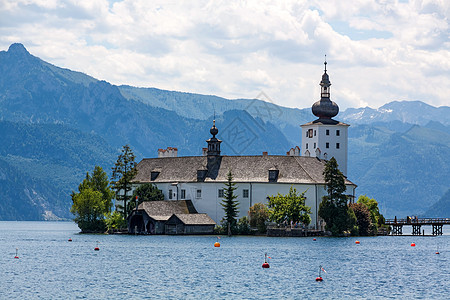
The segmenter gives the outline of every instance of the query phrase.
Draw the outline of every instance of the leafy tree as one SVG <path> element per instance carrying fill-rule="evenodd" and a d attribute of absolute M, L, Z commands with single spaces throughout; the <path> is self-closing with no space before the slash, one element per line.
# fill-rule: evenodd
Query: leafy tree
<path fill-rule="evenodd" d="M 110 188 L 107 175 L 100 166 L 95 166 L 92 176 L 88 173 L 78 188 L 79 192 L 78 193 L 72 192 L 71 196 L 72 198 L 73 204 L 70 211 L 76 216 L 74 220 L 78 225 L 82 232 L 104 232 L 105 228 L 104 215 L 105 214 L 111 211 L 113 192 Z"/>
<path fill-rule="evenodd" d="M 84 188 L 78 193 L 72 195 L 73 204 L 71 208 L 71 212 L 76 215 L 74 220 L 78 225 L 82 232 L 104 232 L 106 228 L 104 220 L 104 214 L 105 208 L 101 192 L 92 190 L 91 188 Z"/>
<path fill-rule="evenodd" d="M 286 220 L 288 222 L 301 222 L 307 225 L 311 222 L 311 218 L 309 214 L 311 214 L 311 208 L 305 205 L 306 198 L 304 196 L 305 192 L 298 195 L 296 189 L 291 186 L 288 195 L 282 195 L 279 192 L 277 196 L 269 196 L 268 207 L 269 205 L 269 219 L 275 222 L 280 223 Z"/>
<path fill-rule="evenodd" d="M 114 212 L 106 214 L 105 222 L 108 232 L 113 232 L 114 230 L 118 230 L 122 228 L 126 227 L 126 222 L 123 217 L 118 211 L 114 211 Z"/>
<path fill-rule="evenodd" d="M 118 209 L 122 210 L 123 215 L 125 220 L 127 219 L 127 214 L 128 210 L 127 203 L 130 199 L 132 195 L 128 195 L 132 188 L 132 179 L 136 176 L 137 172 L 136 167 L 135 156 L 129 145 L 125 145 L 122 149 L 122 153 L 119 155 L 114 167 L 112 169 L 112 182 L 115 192 L 117 200 L 123 201 L 123 205 L 116 205 Z"/>
<path fill-rule="evenodd" d="M 237 189 L 236 185 L 233 181 L 232 171 L 230 170 L 227 175 L 227 181 L 225 184 L 226 188 L 224 190 L 224 196 L 221 204 L 225 212 L 224 220 L 227 227 L 228 235 L 232 235 L 232 232 L 236 232 L 236 219 L 238 215 L 238 209 L 239 203 L 235 200 L 238 196 L 233 193 Z"/>
<path fill-rule="evenodd" d="M 164 200 L 164 196 L 163 192 L 159 189 L 158 189 L 156 185 L 152 183 L 145 183 L 143 184 L 138 186 L 134 191 L 132 196 L 132 200 L 137 198 L 137 205 L 141 204 L 142 202 L 149 201 L 162 201 Z M 130 202 L 128 206 L 128 215 L 136 206 L 136 201 L 131 201 Z"/>
<path fill-rule="evenodd" d="M 250 226 L 252 227 L 256 227 L 260 233 L 265 233 L 267 229 L 266 226 L 266 222 L 269 218 L 269 211 L 267 207 L 263 204 L 261 203 L 257 203 L 255 204 L 249 208 L 249 212 L 248 212 L 250 220 Z"/>
<path fill-rule="evenodd" d="M 353 211 L 356 217 L 356 224 L 358 228 L 358 231 L 359 235 L 367 236 L 369 235 L 373 235 L 375 234 L 374 229 L 376 232 L 376 228 L 372 221 L 370 214 L 370 212 L 366 205 L 365 205 L 361 203 L 357 203 L 355 204 L 351 204 L 349 205 Z"/>
<path fill-rule="evenodd" d="M 383 215 L 379 212 L 378 203 L 374 198 L 369 198 L 368 196 L 364 195 L 360 195 L 358 198 L 357 203 L 360 203 L 365 205 L 368 209 L 370 213 L 371 219 L 373 224 L 377 226 L 377 228 L 383 226 L 385 223 L 385 219 Z"/>
<path fill-rule="evenodd" d="M 347 196 L 343 194 L 346 189 L 345 182 L 345 178 L 341 171 L 338 168 L 338 164 L 333 156 L 326 164 L 323 173 L 328 195 L 324 196 L 319 206 L 319 211 L 318 213 L 321 218 L 325 220 L 327 230 L 331 231 L 333 235 L 339 235 L 346 231 L 351 231 L 354 226 L 354 220 L 350 210 L 347 208 Z"/>
<path fill-rule="evenodd" d="M 239 234 L 244 235 L 249 235 L 251 232 L 249 222 L 247 217 L 246 216 L 242 216 L 244 217 L 240 218 L 237 224 L 237 229 Z"/>

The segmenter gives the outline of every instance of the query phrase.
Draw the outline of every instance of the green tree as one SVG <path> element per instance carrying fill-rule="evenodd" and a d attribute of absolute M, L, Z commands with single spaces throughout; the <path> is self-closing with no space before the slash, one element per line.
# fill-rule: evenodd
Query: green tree
<path fill-rule="evenodd" d="M 128 214 L 130 214 L 133 209 L 135 209 L 136 205 L 136 201 L 132 200 L 137 198 L 137 205 L 141 204 L 142 202 L 149 201 L 162 201 L 164 200 L 164 196 L 163 192 L 159 189 L 158 189 L 156 185 L 152 183 L 145 183 L 140 185 L 133 191 L 133 193 L 132 198 L 128 206 Z"/>
<path fill-rule="evenodd" d="M 121 154 L 119 155 L 114 167 L 112 169 L 112 173 L 111 182 L 115 191 L 116 199 L 123 202 L 123 206 L 121 205 L 116 205 L 116 207 L 122 211 L 125 220 L 127 219 L 127 215 L 128 209 L 127 203 L 131 198 L 130 192 L 132 188 L 132 179 L 136 176 L 137 172 L 136 167 L 135 156 L 129 145 L 123 146 Z"/>
<path fill-rule="evenodd" d="M 385 223 L 385 219 L 383 215 L 379 212 L 378 203 L 374 198 L 370 198 L 366 195 L 360 195 L 358 198 L 357 203 L 360 203 L 365 205 L 368 209 L 369 210 L 372 221 L 373 224 L 377 226 L 377 228 L 382 227 Z"/>
<path fill-rule="evenodd" d="M 121 229 L 127 226 L 126 222 L 123 217 L 118 211 L 114 211 L 114 212 L 106 214 L 105 222 L 108 232 L 113 232 L 117 230 Z"/>
<path fill-rule="evenodd" d="M 95 166 L 92 176 L 87 172 L 85 179 L 78 185 L 78 193 L 72 192 L 71 196 L 73 203 L 71 211 L 75 216 L 74 220 L 78 225 L 82 232 L 104 232 L 105 228 L 104 218 L 104 214 L 110 212 L 112 204 L 113 192 L 109 186 L 108 177 L 101 167 Z"/>
<path fill-rule="evenodd" d="M 251 232 L 249 222 L 247 217 L 246 216 L 242 216 L 244 217 L 240 218 L 237 224 L 237 229 L 239 234 L 244 235 L 249 235 Z"/>
<path fill-rule="evenodd" d="M 73 204 L 71 208 L 71 212 L 76 216 L 74 220 L 82 232 L 104 232 L 106 228 L 104 218 L 105 206 L 102 200 L 102 196 L 101 192 L 92 190 L 91 188 L 84 188 L 78 193 L 74 193 L 72 197 Z"/>
<path fill-rule="evenodd" d="M 269 205 L 269 219 L 275 222 L 280 223 L 284 221 L 291 222 L 301 222 L 307 225 L 311 222 L 311 208 L 305 205 L 306 197 L 305 199 L 304 195 L 306 191 L 298 195 L 296 189 L 291 186 L 288 195 L 283 195 L 279 193 L 275 196 L 269 196 L 268 207 Z"/>
<path fill-rule="evenodd" d="M 231 170 L 227 173 L 227 181 L 225 184 L 226 188 L 224 190 L 224 196 L 221 204 L 225 212 L 224 220 L 227 227 L 228 235 L 236 232 L 236 223 L 237 223 L 236 219 L 238 215 L 238 208 L 239 204 L 237 200 L 234 200 L 238 197 L 233 193 L 237 189 L 236 185 L 233 181 L 233 176 Z"/>
<path fill-rule="evenodd" d="M 350 210 L 348 209 L 347 202 L 347 197 L 344 193 L 346 189 L 345 182 L 345 178 L 341 171 L 338 168 L 338 164 L 333 156 L 326 164 L 323 173 L 326 184 L 327 191 L 327 195 L 323 197 L 322 201 L 319 206 L 319 215 L 326 223 L 326 228 L 331 231 L 333 235 L 340 235 L 346 231 L 352 231 L 354 226 L 354 220 Z"/>
<path fill-rule="evenodd" d="M 363 236 L 374 235 L 376 232 L 376 228 L 372 221 L 370 214 L 370 212 L 367 206 L 361 203 L 357 203 L 355 204 L 351 204 L 349 205 L 353 211 L 356 217 L 356 223 L 358 230 L 358 234 Z"/>
<path fill-rule="evenodd" d="M 268 207 L 261 203 L 257 203 L 255 204 L 249 208 L 249 212 L 248 212 L 250 220 L 250 226 L 252 227 L 256 227 L 260 233 L 265 233 L 267 230 L 266 225 L 266 221 L 268 221 L 269 217 L 269 212 Z"/>

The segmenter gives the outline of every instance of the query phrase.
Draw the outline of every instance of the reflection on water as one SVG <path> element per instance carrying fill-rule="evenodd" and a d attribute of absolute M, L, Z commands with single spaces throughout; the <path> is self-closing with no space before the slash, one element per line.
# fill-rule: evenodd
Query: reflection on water
<path fill-rule="evenodd" d="M 339 298 L 399 298 L 446 299 L 450 292 L 450 236 L 430 237 L 413 237 L 409 236 L 393 237 L 319 238 L 315 241 L 310 238 L 222 237 L 220 248 L 214 248 L 215 236 L 139 236 L 117 235 L 81 235 L 75 224 L 67 222 L 0 222 L 0 273 L 2 277 L 0 288 L 0 298 L 50 299 L 61 298 L 111 298 L 115 299 L 138 298 L 260 299 Z M 266 251 L 271 258 L 269 270 L 261 267 Z M 316 282 L 319 265 L 324 265 L 323 282 Z M 14 259 L 17 247 L 20 259 Z M 99 251 L 94 251 L 98 241 Z M 413 241 L 417 247 L 410 246 Z M 440 255 L 435 254 L 438 247 Z"/>

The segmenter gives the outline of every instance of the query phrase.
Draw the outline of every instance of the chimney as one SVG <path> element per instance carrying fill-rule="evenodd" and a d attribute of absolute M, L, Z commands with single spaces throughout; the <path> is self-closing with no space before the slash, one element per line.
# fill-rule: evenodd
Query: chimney
<path fill-rule="evenodd" d="M 167 157 L 177 157 L 177 155 L 178 149 L 173 147 L 167 147 L 167 149 L 158 149 L 158 158 Z"/>
<path fill-rule="evenodd" d="M 263 151 L 262 156 L 268 156 L 268 152 L 264 152 Z"/>

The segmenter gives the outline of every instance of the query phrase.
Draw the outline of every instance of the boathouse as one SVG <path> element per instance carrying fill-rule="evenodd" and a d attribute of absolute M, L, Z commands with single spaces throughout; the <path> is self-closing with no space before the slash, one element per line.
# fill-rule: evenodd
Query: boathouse
<path fill-rule="evenodd" d="M 147 201 L 140 204 L 137 209 L 132 211 L 128 218 L 128 232 L 139 234 L 212 234 L 216 223 L 207 215 L 198 213 L 190 200 L 180 200 L 178 201 Z"/>

